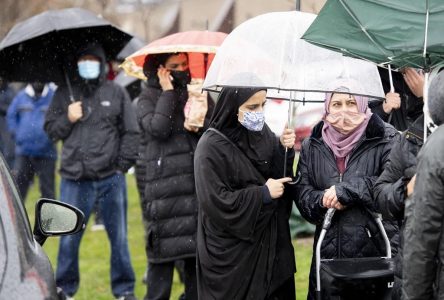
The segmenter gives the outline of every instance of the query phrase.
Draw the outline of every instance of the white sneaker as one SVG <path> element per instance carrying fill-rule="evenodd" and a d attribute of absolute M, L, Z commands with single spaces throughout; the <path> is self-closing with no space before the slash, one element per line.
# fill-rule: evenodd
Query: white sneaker
<path fill-rule="evenodd" d="M 91 227 L 91 231 L 101 231 L 105 229 L 105 226 L 102 224 L 93 224 Z"/>

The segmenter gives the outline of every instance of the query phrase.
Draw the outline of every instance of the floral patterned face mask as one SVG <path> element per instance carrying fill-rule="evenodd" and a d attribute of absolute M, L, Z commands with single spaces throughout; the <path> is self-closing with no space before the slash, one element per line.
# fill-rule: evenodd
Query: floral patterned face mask
<path fill-rule="evenodd" d="M 238 121 L 247 129 L 251 131 L 261 131 L 263 128 L 265 121 L 265 117 L 263 112 L 254 112 L 238 110 L 243 113 L 243 119 L 242 121 Z"/>

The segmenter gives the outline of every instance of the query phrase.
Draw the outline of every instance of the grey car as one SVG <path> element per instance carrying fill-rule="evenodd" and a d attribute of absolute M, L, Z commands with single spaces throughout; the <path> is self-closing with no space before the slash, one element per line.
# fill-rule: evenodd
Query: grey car
<path fill-rule="evenodd" d="M 26 300 L 41 299 L 64 299 L 63 291 L 56 288 L 53 270 L 50 261 L 41 246 L 48 236 L 72 234 L 83 230 L 85 226 L 83 213 L 76 208 L 58 201 L 47 199 L 40 199 L 36 205 L 36 220 L 33 232 L 30 223 L 10 172 L 6 165 L 2 155 L 0 155 L 0 299 Z"/>

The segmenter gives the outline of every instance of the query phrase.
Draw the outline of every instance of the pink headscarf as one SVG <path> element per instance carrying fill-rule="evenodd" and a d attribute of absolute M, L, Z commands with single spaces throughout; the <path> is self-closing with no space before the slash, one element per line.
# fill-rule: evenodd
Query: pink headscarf
<path fill-rule="evenodd" d="M 341 159 L 345 158 L 349 155 L 365 132 L 372 113 L 368 107 L 368 101 L 367 97 L 353 95 L 357 103 L 359 113 L 361 113 L 365 115 L 364 121 L 353 131 L 346 135 L 337 131 L 332 125 L 325 120 L 329 112 L 329 105 L 332 99 L 333 93 L 327 93 L 326 96 L 324 118 L 324 124 L 322 130 L 322 137 L 324 141 L 334 153 L 336 159 Z M 348 93 L 352 92 L 356 93 L 362 90 L 357 82 L 341 80 L 334 83 L 335 88 L 332 90 L 338 93 Z"/>

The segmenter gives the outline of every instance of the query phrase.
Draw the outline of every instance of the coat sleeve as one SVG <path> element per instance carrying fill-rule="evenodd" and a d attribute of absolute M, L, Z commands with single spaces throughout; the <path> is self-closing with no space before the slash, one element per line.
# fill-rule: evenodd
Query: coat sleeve
<path fill-rule="evenodd" d="M 372 211 L 377 211 L 377 206 L 373 194 L 374 186 L 378 177 L 379 176 L 370 176 L 354 177 L 347 180 L 347 182 L 343 181 L 335 185 L 336 193 L 339 202 L 346 206 L 352 206 L 356 205 L 363 206 Z M 389 156 L 394 143 L 397 137 L 399 137 L 399 133 L 393 129 L 393 133 L 385 138 L 387 141 L 382 149 L 382 152 L 380 164 L 381 168 L 380 167 L 381 172 L 389 166 Z"/>
<path fill-rule="evenodd" d="M 442 249 L 440 249 L 440 243 L 442 246 L 444 215 L 444 169 L 441 161 L 437 161 L 430 157 L 429 153 L 424 153 L 424 159 L 418 165 L 418 169 L 413 198 L 414 203 L 413 214 L 407 221 L 405 235 L 405 242 L 403 262 L 403 295 L 405 300 L 433 299 L 434 285 L 437 274 L 437 260 L 442 260 Z M 442 271 L 437 275 L 442 277 Z"/>
<path fill-rule="evenodd" d="M 326 191 L 315 189 L 311 182 L 312 173 L 309 165 L 309 155 L 310 147 L 309 140 L 307 139 L 303 142 L 299 158 L 297 170 L 297 179 L 299 182 L 296 188 L 296 204 L 302 216 L 308 221 L 316 225 L 321 224 L 327 209 L 322 206 L 322 199 L 325 192 Z"/>
<path fill-rule="evenodd" d="M 273 202 L 268 204 L 263 204 L 264 193 L 262 185 L 253 185 L 243 188 L 234 188 L 229 185 L 224 171 L 230 172 L 231 168 L 224 167 L 224 164 L 231 164 L 226 153 L 222 153 L 210 145 L 206 141 L 199 143 L 194 162 L 196 188 L 196 192 L 200 208 L 204 214 L 224 232 L 227 232 L 236 237 L 242 240 L 251 240 L 255 236 L 262 236 L 256 232 L 267 227 L 261 225 L 267 223 L 277 205 Z"/>
<path fill-rule="evenodd" d="M 45 118 L 44 129 L 50 138 L 54 142 L 66 139 L 70 134 L 72 129 L 75 125 L 75 123 L 71 123 L 68 118 L 68 102 L 65 100 L 69 98 L 65 87 L 59 87 L 56 91 L 46 114 Z"/>
<path fill-rule="evenodd" d="M 8 130 L 11 134 L 14 138 L 16 136 L 15 135 L 19 120 L 18 110 L 18 106 L 19 98 L 15 97 L 10 106 L 8 107 L 6 117 L 7 124 Z"/>
<path fill-rule="evenodd" d="M 163 140 L 168 139 L 172 132 L 173 114 L 178 101 L 178 96 L 176 90 L 161 91 L 159 96 L 154 88 L 148 88 L 140 97 L 137 106 L 137 117 L 141 129 L 154 137 Z"/>
<path fill-rule="evenodd" d="M 374 187 L 374 195 L 377 205 L 377 209 L 382 215 L 384 219 L 402 220 L 404 215 L 404 205 L 406 184 L 409 179 L 404 178 L 404 170 L 406 166 L 405 158 L 406 156 L 403 152 L 403 144 L 406 142 L 404 134 L 400 139 L 396 140 L 390 154 L 390 162 L 383 172 L 377 180 Z"/>
<path fill-rule="evenodd" d="M 117 167 L 119 171 L 125 172 L 134 164 L 137 157 L 138 149 L 139 133 L 139 129 L 137 123 L 136 114 L 133 107 L 132 107 L 130 99 L 125 89 L 119 87 L 121 92 L 119 94 L 122 100 L 122 116 L 120 130 L 120 140 L 119 153 L 117 159 Z"/>

